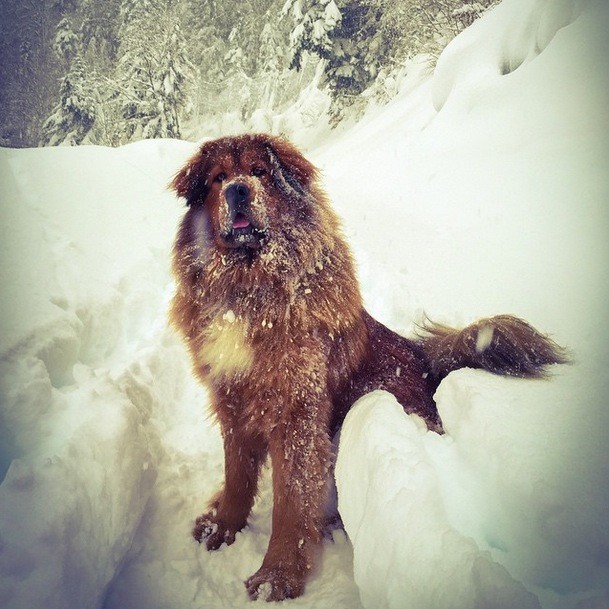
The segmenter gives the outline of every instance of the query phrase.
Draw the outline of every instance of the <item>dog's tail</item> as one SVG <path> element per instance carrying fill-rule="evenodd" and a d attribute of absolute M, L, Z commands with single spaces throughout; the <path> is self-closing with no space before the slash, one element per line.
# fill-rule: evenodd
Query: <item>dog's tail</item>
<path fill-rule="evenodd" d="M 479 368 L 501 375 L 530 378 L 542 378 L 547 376 L 547 366 L 553 364 L 561 364 L 570 362 L 568 351 L 521 319 L 510 315 L 499 315 L 487 319 L 483 319 L 460 330 L 427 321 L 422 326 L 418 341 L 427 357 L 431 373 L 438 382 L 450 372 L 463 367 Z"/>

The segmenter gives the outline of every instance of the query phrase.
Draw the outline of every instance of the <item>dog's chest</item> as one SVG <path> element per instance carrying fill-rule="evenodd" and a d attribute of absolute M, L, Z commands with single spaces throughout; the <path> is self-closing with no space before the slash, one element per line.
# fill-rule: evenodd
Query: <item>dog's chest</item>
<path fill-rule="evenodd" d="M 201 338 L 201 342 L 198 352 L 198 359 L 209 371 L 210 377 L 214 380 L 233 377 L 247 374 L 253 365 L 254 359 L 254 351 L 247 337 L 247 329 L 244 323 L 236 316 L 231 309 L 216 316 L 206 327 Z"/>

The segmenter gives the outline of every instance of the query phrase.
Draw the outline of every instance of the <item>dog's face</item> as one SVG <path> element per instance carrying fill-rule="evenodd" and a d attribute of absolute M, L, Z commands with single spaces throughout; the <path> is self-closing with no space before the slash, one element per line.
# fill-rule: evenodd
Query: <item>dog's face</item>
<path fill-rule="evenodd" d="M 175 177 L 171 185 L 178 195 L 185 198 L 189 209 L 187 217 L 195 237 L 202 246 L 214 246 L 222 250 L 241 250 L 253 253 L 270 241 L 289 234 L 291 230 L 312 220 L 313 202 L 309 194 L 309 188 L 316 175 L 315 167 L 302 156 L 296 148 L 285 140 L 262 134 L 223 138 L 205 143 L 198 152 Z"/>

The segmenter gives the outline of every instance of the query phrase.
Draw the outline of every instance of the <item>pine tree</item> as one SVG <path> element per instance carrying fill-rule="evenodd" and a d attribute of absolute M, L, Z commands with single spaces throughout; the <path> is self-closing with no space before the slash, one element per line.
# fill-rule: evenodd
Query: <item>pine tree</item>
<path fill-rule="evenodd" d="M 186 55 L 186 47 L 179 24 L 175 23 L 167 38 L 166 44 L 159 55 L 159 79 L 162 83 L 162 87 L 158 92 L 158 100 L 162 115 L 163 128 L 167 137 L 180 137 L 180 112 L 188 113 L 190 109 L 190 101 L 188 95 L 188 80 L 194 70 Z"/>
<path fill-rule="evenodd" d="M 281 43 L 276 25 L 269 22 L 265 23 L 260 38 L 259 64 L 258 71 L 263 81 L 263 91 L 261 97 L 261 105 L 263 110 L 271 110 L 275 103 L 277 92 L 281 84 L 281 74 L 283 70 L 282 60 Z"/>
<path fill-rule="evenodd" d="M 120 106 L 123 123 L 123 141 L 142 138 L 181 137 L 180 116 L 189 109 L 189 94 L 187 83 L 192 82 L 193 67 L 186 55 L 186 47 L 179 24 L 177 11 L 170 0 L 124 0 L 121 10 L 120 46 L 116 80 L 117 84 L 116 100 Z"/>
<path fill-rule="evenodd" d="M 60 18 L 51 5 L 51 0 L 25 0 L 18 2 L 3 1 L 0 22 L 0 136 L 12 146 L 36 146 L 42 137 L 42 124 L 57 102 L 61 76 L 65 73 L 65 67 L 61 65 L 52 49 L 56 25 Z"/>
<path fill-rule="evenodd" d="M 81 0 L 80 4 L 81 26 L 81 36 L 87 65 L 109 77 L 115 64 L 119 45 L 118 37 L 120 0 L 105 0 L 101 2 L 97 0 Z"/>
<path fill-rule="evenodd" d="M 53 45 L 53 49 L 56 55 L 68 65 L 73 58 L 81 52 L 80 44 L 80 40 L 78 36 L 73 30 L 71 21 L 68 17 L 63 17 L 56 26 L 56 33 Z"/>
<path fill-rule="evenodd" d="M 42 127 L 44 144 L 53 145 L 65 144 L 76 145 L 82 143 L 95 122 L 95 102 L 87 82 L 87 74 L 82 57 L 82 46 L 79 36 L 74 32 L 70 19 L 65 17 L 58 22 L 53 48 L 58 57 L 66 67 L 67 71 L 60 84 L 59 101 Z"/>
<path fill-rule="evenodd" d="M 315 54 L 324 61 L 324 69 L 326 84 L 334 101 L 331 112 L 334 123 L 341 119 L 343 108 L 351 104 L 360 93 L 372 83 L 378 72 L 379 64 L 377 53 L 381 45 L 376 32 L 377 11 L 364 0 L 344 0 L 337 5 L 333 0 L 288 0 L 284 6 L 283 13 L 292 15 L 295 25 L 290 35 L 291 67 L 300 69 L 304 52 Z"/>
<path fill-rule="evenodd" d="M 290 52 L 291 58 L 290 67 L 297 69 L 301 68 L 303 53 L 308 52 L 318 55 L 321 59 L 331 59 L 335 54 L 335 49 L 331 35 L 333 31 L 341 23 L 342 15 L 334 0 L 287 0 L 282 10 L 283 15 L 292 15 L 295 25 L 290 35 Z"/>
<path fill-rule="evenodd" d="M 384 57 L 384 42 L 378 32 L 379 13 L 364 0 L 350 0 L 341 7 L 343 17 L 338 27 L 333 31 L 334 47 L 334 54 L 329 61 L 326 69 L 332 94 L 335 100 L 335 118 L 340 118 L 342 107 L 350 105 L 376 78 Z"/>

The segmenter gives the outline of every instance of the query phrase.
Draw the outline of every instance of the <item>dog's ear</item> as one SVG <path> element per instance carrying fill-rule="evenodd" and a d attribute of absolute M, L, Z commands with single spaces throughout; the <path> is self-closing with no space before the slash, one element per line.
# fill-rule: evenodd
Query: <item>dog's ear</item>
<path fill-rule="evenodd" d="M 207 181 L 205 167 L 205 156 L 202 149 L 197 152 L 175 176 L 169 185 L 169 188 L 175 191 L 178 196 L 185 198 L 188 207 L 203 199 L 207 193 Z"/>
<path fill-rule="evenodd" d="M 265 144 L 274 172 L 280 186 L 287 190 L 295 191 L 300 195 L 305 195 L 309 190 L 309 186 L 317 177 L 318 172 L 315 166 L 305 158 L 301 152 L 292 144 L 284 138 L 278 138 L 272 137 L 267 140 Z"/>

